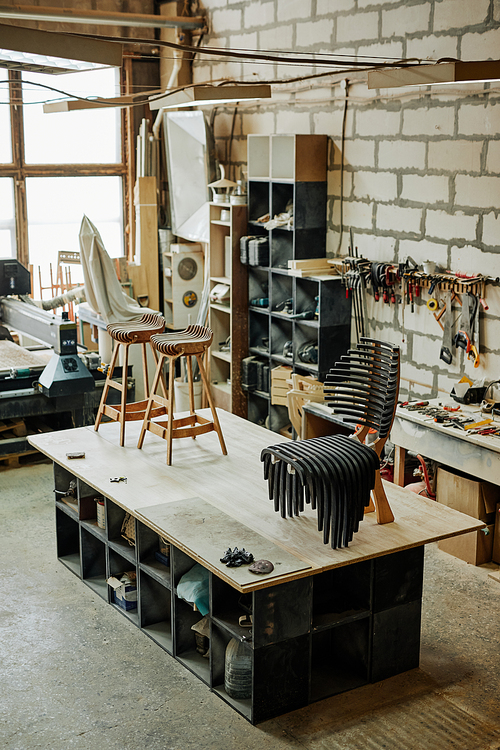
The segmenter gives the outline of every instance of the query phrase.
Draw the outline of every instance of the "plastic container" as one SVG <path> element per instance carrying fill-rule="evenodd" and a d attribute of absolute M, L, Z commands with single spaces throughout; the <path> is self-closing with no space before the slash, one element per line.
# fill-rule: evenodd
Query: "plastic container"
<path fill-rule="evenodd" d="M 251 649 L 247 647 L 240 641 L 233 638 L 229 642 L 226 648 L 225 657 L 225 668 L 224 687 L 229 697 L 240 700 L 251 698 L 252 690 L 252 656 Z"/>

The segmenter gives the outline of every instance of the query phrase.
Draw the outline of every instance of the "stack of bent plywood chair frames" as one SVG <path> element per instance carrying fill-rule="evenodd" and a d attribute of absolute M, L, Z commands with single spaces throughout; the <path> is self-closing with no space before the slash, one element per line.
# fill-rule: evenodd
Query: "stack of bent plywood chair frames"
<path fill-rule="evenodd" d="M 167 464 L 172 465 L 172 440 L 178 438 L 193 437 L 215 430 L 218 436 L 222 452 L 226 456 L 227 452 L 218 417 L 212 400 L 210 388 L 203 362 L 203 358 L 213 340 L 213 333 L 209 328 L 199 325 L 191 325 L 182 331 L 153 335 L 150 340 L 157 354 L 157 367 L 144 417 L 138 444 L 138 448 L 142 448 L 146 432 L 150 431 L 167 441 Z M 186 357 L 190 411 L 189 416 L 174 418 L 174 385 L 176 360 L 181 357 Z M 212 421 L 195 412 L 192 364 L 192 355 L 196 358 L 206 395 L 212 415 Z M 163 398 L 156 394 L 162 373 L 165 358 L 169 359 L 169 372 L 168 395 Z M 160 419 L 153 422 L 154 417 L 167 415 L 167 420 Z"/>
<path fill-rule="evenodd" d="M 165 328 L 165 320 L 161 314 L 152 312 L 143 314 L 141 318 L 135 321 L 111 323 L 107 325 L 107 331 L 115 343 L 94 427 L 97 432 L 104 416 L 120 423 L 120 445 L 124 447 L 125 431 L 125 422 L 143 420 L 148 400 L 127 403 L 127 388 L 128 350 L 131 345 L 140 344 L 142 348 L 142 356 L 144 383 L 144 390 L 147 400 L 149 396 L 149 384 L 147 362 L 147 345 L 151 347 L 156 363 L 157 359 L 155 350 L 151 344 L 151 337 L 155 334 L 161 333 Z M 122 377 L 121 382 L 112 379 L 119 352 L 123 346 Z M 120 406 L 113 406 L 106 403 L 110 388 L 121 391 Z"/>
<path fill-rule="evenodd" d="M 323 532 L 323 542 L 335 549 L 348 546 L 359 526 L 365 512 L 376 510 L 378 524 L 386 524 L 394 520 L 380 476 L 380 456 L 391 429 L 396 408 L 399 389 L 400 359 L 399 348 L 390 344 L 364 337 L 355 348 L 348 351 L 330 371 L 325 382 L 325 399 L 336 415 L 353 426 L 354 434 L 347 436 L 341 434 L 277 444 L 262 451 L 261 459 L 264 463 L 264 478 L 268 480 L 270 498 L 283 518 L 298 516 L 308 502 L 317 513 L 318 530 Z M 371 445 L 364 442 L 370 430 L 378 433 Z"/>

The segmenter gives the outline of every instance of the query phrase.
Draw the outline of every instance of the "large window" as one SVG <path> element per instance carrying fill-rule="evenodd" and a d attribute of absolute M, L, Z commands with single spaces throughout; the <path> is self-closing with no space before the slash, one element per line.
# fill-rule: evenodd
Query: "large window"
<path fill-rule="evenodd" d="M 50 286 L 50 265 L 55 278 L 59 251 L 79 251 L 79 227 L 84 214 L 97 226 L 110 257 L 124 255 L 123 196 L 126 170 L 122 158 L 121 112 L 117 109 L 87 110 L 47 114 L 43 112 L 43 103 L 66 97 L 60 91 L 81 97 L 95 96 L 112 97 L 119 93 L 118 72 L 108 69 L 81 73 L 65 74 L 56 76 L 30 73 L 0 73 L 0 217 L 0 257 L 17 257 L 25 264 L 32 265 L 34 297 L 50 297 L 50 289 L 40 290 Z M 73 282 L 82 282 L 81 268 L 73 267 L 70 274 Z M 60 90 L 54 92 L 43 85 Z M 22 107 L 15 106 L 22 99 Z"/>

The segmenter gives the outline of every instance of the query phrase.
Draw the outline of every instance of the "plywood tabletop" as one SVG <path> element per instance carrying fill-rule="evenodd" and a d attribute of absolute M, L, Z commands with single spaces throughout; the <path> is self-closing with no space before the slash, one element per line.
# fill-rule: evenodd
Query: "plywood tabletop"
<path fill-rule="evenodd" d="M 97 434 L 91 426 L 30 437 L 32 445 L 117 504 L 136 515 L 153 506 L 199 498 L 297 559 L 296 572 L 287 574 L 282 578 L 299 577 L 391 553 L 482 528 L 483 523 L 389 483 L 384 484 L 395 518 L 394 524 L 377 525 L 374 513 L 366 515 L 348 548 L 333 550 L 323 543 L 317 528 L 316 514 L 308 508 L 299 518 L 282 519 L 269 499 L 260 456 L 262 449 L 285 439 L 229 413 L 218 410 L 219 416 L 229 455 L 222 456 L 216 433 L 174 441 L 172 466 L 166 466 L 166 442 L 148 432 L 142 451 L 136 448 L 140 425 L 133 422 L 127 424 L 125 446 L 119 447 L 119 425 L 115 423 L 101 425 Z M 66 452 L 85 451 L 85 459 L 68 460 Z M 127 483 L 110 483 L 110 477 L 127 476 Z M 257 581 L 251 588 L 265 587 L 265 582 Z M 243 539 L 233 545 L 248 547 Z M 161 530 L 169 538 L 169 529 Z M 233 544 L 229 538 L 225 547 Z M 200 412 L 208 416 L 208 409 Z"/>

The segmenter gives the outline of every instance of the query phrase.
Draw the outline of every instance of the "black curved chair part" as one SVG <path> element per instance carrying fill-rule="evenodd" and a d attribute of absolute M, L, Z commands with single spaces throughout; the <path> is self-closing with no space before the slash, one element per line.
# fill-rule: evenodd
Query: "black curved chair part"
<path fill-rule="evenodd" d="M 394 520 L 380 477 L 380 455 L 392 427 L 399 389 L 400 352 L 398 347 L 363 336 L 356 349 L 350 349 L 330 371 L 325 381 L 325 399 L 335 414 L 355 428 L 354 435 L 348 436 L 339 434 L 299 441 L 281 443 L 262 450 L 261 459 L 264 464 L 264 479 L 268 481 L 269 497 L 274 503 L 274 508 L 284 518 L 300 515 L 307 504 L 316 512 L 318 531 L 322 533 L 324 543 L 334 548 L 345 547 L 351 542 L 366 511 L 377 510 L 377 523 L 387 523 Z M 369 444 L 364 442 L 370 429 L 377 432 L 376 440 Z"/>

